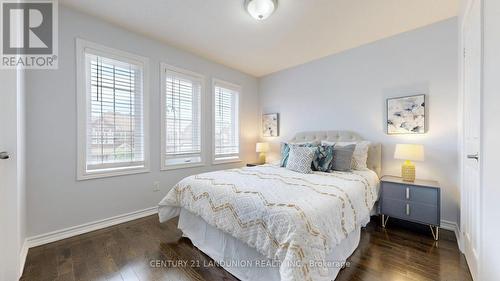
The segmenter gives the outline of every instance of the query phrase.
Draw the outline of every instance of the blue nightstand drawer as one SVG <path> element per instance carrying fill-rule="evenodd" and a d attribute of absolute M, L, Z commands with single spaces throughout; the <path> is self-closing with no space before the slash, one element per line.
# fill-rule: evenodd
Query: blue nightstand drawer
<path fill-rule="evenodd" d="M 434 225 L 439 225 L 438 213 L 437 206 L 428 204 L 418 203 L 402 200 L 384 198 L 381 211 L 384 214 L 393 217 L 407 220 L 422 223 Z"/>
<path fill-rule="evenodd" d="M 436 206 L 439 205 L 438 199 L 439 199 L 438 193 L 438 189 L 419 187 L 410 187 L 409 198 L 410 201 L 415 202 L 429 204 Z"/>
<path fill-rule="evenodd" d="M 382 198 L 390 198 L 394 199 L 403 200 L 406 198 L 406 190 L 401 184 L 397 184 L 393 183 L 383 182 L 382 185 L 383 185 L 382 192 Z"/>
<path fill-rule="evenodd" d="M 393 199 L 404 200 L 421 203 L 435 205 L 439 205 L 438 198 L 439 200 L 438 190 L 433 188 L 429 188 L 413 186 L 409 184 L 401 184 L 385 182 L 383 183 L 382 196 L 384 198 L 389 198 Z"/>

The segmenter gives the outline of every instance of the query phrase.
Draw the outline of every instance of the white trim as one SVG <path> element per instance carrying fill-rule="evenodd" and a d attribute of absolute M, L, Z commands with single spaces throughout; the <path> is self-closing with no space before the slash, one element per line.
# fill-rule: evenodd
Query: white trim
<path fill-rule="evenodd" d="M 84 174 L 79 174 L 77 180 L 82 181 L 80 180 L 85 180 L 103 178 L 114 177 L 118 176 L 131 175 L 143 173 L 149 173 L 151 169 L 142 167 L 141 168 L 131 167 L 126 167 L 122 168 L 112 169 L 105 172 L 100 171 L 92 172 L 88 172 Z"/>
<path fill-rule="evenodd" d="M 206 89 L 205 76 L 201 74 L 188 70 L 167 64 L 161 61 L 160 66 L 160 127 L 161 136 L 160 139 L 160 162 L 160 170 L 164 171 L 197 167 L 205 166 L 206 160 L 204 149 L 205 147 L 205 129 L 204 122 L 205 124 L 206 100 Z M 201 161 L 193 163 L 186 163 L 174 165 L 166 165 L 166 149 L 165 145 L 166 139 L 165 122 L 166 118 L 165 114 L 166 110 L 165 108 L 166 102 L 165 98 L 166 88 L 166 83 L 165 83 L 167 71 L 175 72 L 176 74 L 189 80 L 196 80 L 201 83 L 200 98 L 200 133 L 199 131 L 201 152 L 200 153 Z"/>
<path fill-rule="evenodd" d="M 190 163 L 171 165 L 165 165 L 165 167 L 160 168 L 160 171 L 168 171 L 182 169 L 193 168 L 206 166 L 204 162 L 197 162 L 195 163 Z"/>
<path fill-rule="evenodd" d="M 83 180 L 124 175 L 150 172 L 149 128 L 149 59 L 144 57 L 119 50 L 108 47 L 78 38 L 76 38 L 76 67 L 77 99 L 77 180 Z M 144 156 L 144 166 L 139 169 L 135 167 L 129 169 L 126 167 L 112 171 L 107 171 L 101 172 L 97 171 L 87 172 L 86 170 L 87 114 L 87 99 L 86 66 L 85 50 L 90 50 L 94 54 L 101 54 L 107 57 L 135 64 L 142 66 L 143 86 L 142 84 L 143 100 Z"/>
<path fill-rule="evenodd" d="M 19 271 L 19 278 L 22 276 L 24 269 L 28 252 L 29 249 L 27 240 L 26 238 L 23 242 L 22 249 L 21 247 L 19 262 L 20 262 Z"/>
<path fill-rule="evenodd" d="M 456 237 L 457 243 L 460 251 L 463 253 L 462 241 L 458 224 L 455 222 L 445 220 L 441 220 L 441 228 L 445 230 L 453 231 Z"/>
<path fill-rule="evenodd" d="M 472 11 L 475 0 L 469 1 L 462 1 L 463 7 L 462 13 L 460 17 L 461 21 L 459 24 L 460 33 L 459 40 L 459 75 L 458 120 L 458 145 L 459 167 L 459 176 L 460 206 L 465 206 L 469 199 L 466 195 L 464 177 L 465 179 L 465 163 L 467 153 L 465 135 L 465 124 L 467 116 L 464 114 L 465 110 L 465 81 L 466 75 L 465 66 L 466 62 L 465 57 L 467 54 L 465 36 L 466 20 Z M 483 192 L 479 193 L 479 213 L 473 214 L 480 216 L 475 220 L 479 220 L 479 236 L 477 249 L 479 249 L 479 254 L 476 261 L 467 261 L 470 266 L 476 264 L 476 279 L 481 280 L 482 273 L 483 247 L 482 238 L 484 234 L 483 229 Z M 481 65 L 479 74 L 480 76 L 480 107 L 482 110 L 483 100 L 483 75 L 484 53 L 484 0 L 478 0 L 480 7 L 480 24 L 481 28 L 480 33 L 480 63 Z M 460 208 L 460 226 L 458 228 L 457 240 L 460 251 L 465 255 L 465 233 L 462 234 L 461 229 L 465 229 L 466 226 L 464 226 L 466 214 L 464 208 Z M 482 116 L 480 116 L 479 155 L 482 155 Z M 482 180 L 482 167 L 483 159 L 481 156 L 479 162 L 479 188 L 481 192 Z"/>
<path fill-rule="evenodd" d="M 464 84 L 465 72 L 464 68 L 465 62 L 465 44 L 463 35 L 464 26 L 463 17 L 460 26 L 460 32 L 458 57 L 459 63 L 459 84 L 458 82 L 459 92 L 457 106 L 457 123 L 458 143 L 457 143 L 459 167 L 458 182 L 460 198 L 460 206 L 464 206 L 464 184 L 463 180 L 464 176 L 464 159 L 466 154 L 464 144 L 464 127 L 465 117 L 463 113 L 464 109 Z M 461 233 L 459 231 L 459 235 L 456 234 L 459 247 L 460 251 L 464 254 L 463 245 L 463 241 Z M 458 230 L 463 227 L 463 222 L 462 218 L 464 217 L 463 209 L 461 207 L 459 210 L 460 226 L 457 225 Z"/>
<path fill-rule="evenodd" d="M 185 78 L 188 79 L 196 78 L 204 83 L 205 77 L 204 75 L 193 71 L 178 67 L 167 63 L 162 62 L 160 63 L 161 69 L 159 70 L 163 71 L 167 71 L 166 70 L 178 73 L 178 74 L 185 75 Z"/>
<path fill-rule="evenodd" d="M 152 207 L 145 209 L 136 211 L 112 217 L 83 224 L 63 229 L 58 230 L 43 234 L 27 238 L 26 241 L 27 248 L 30 248 L 39 246 L 57 241 L 75 236 L 94 231 L 112 226 L 130 221 L 148 216 L 153 215 L 158 213 L 158 207 Z"/>
<path fill-rule="evenodd" d="M 242 162 L 241 155 L 241 121 L 242 97 L 243 87 L 239 85 L 216 78 L 212 78 L 212 87 L 211 91 L 212 107 L 212 118 L 211 116 L 212 124 L 212 143 L 211 152 L 212 164 L 214 165 L 232 163 Z M 219 85 L 221 87 L 235 91 L 238 93 L 238 153 L 236 154 L 234 159 L 225 159 L 219 160 L 215 158 L 215 87 Z"/>
<path fill-rule="evenodd" d="M 240 157 L 237 157 L 233 158 L 229 158 L 215 159 L 214 160 L 212 163 L 214 165 L 219 165 L 233 163 L 239 163 L 244 161 L 239 158 Z"/>
<path fill-rule="evenodd" d="M 241 93 L 241 91 L 242 87 L 240 85 L 223 80 L 217 78 L 213 78 L 213 85 L 215 88 L 215 85 L 219 85 L 224 88 L 231 90 L 236 91 L 239 93 Z"/>

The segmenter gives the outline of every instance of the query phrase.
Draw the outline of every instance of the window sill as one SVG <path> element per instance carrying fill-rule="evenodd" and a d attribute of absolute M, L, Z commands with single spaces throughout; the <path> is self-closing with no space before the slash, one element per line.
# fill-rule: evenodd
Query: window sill
<path fill-rule="evenodd" d="M 213 160 L 212 164 L 215 165 L 227 164 L 234 163 L 239 163 L 244 162 L 239 158 L 230 158 L 232 159 L 227 159 Z"/>
<path fill-rule="evenodd" d="M 80 172 L 77 176 L 77 180 L 79 181 L 95 179 L 111 177 L 130 175 L 150 172 L 150 170 L 151 169 L 142 167 L 143 168 L 129 168 L 117 169 L 100 172 L 99 171 L 93 172 L 87 172 L 80 174 Z"/>
<path fill-rule="evenodd" d="M 172 170 L 185 169 L 192 168 L 201 167 L 205 166 L 205 163 L 194 163 L 190 164 L 184 164 L 170 165 L 166 165 L 162 166 L 160 170 L 163 171 L 168 171 Z"/>

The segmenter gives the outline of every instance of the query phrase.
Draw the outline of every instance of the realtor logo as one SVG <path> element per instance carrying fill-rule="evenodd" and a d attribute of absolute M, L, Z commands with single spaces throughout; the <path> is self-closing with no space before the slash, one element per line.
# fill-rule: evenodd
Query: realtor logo
<path fill-rule="evenodd" d="M 1 68 L 15 68 L 40 69 L 52 69 L 57 68 L 57 1 L 44 0 L 46 1 L 1 1 L 1 8 L 2 25 L 1 32 Z"/>

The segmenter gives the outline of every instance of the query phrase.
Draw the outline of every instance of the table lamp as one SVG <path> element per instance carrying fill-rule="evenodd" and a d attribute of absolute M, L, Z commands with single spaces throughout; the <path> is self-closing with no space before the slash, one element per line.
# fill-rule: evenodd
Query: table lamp
<path fill-rule="evenodd" d="M 256 144 L 256 152 L 259 153 L 259 164 L 265 164 L 266 160 L 266 152 L 270 151 L 269 150 L 269 145 L 268 143 L 260 142 Z"/>
<path fill-rule="evenodd" d="M 424 161 L 424 149 L 423 145 L 409 144 L 397 144 L 395 149 L 394 158 L 401 160 L 405 160 L 402 166 L 402 177 L 403 181 L 414 182 L 415 180 L 415 165 L 410 161 Z"/>

